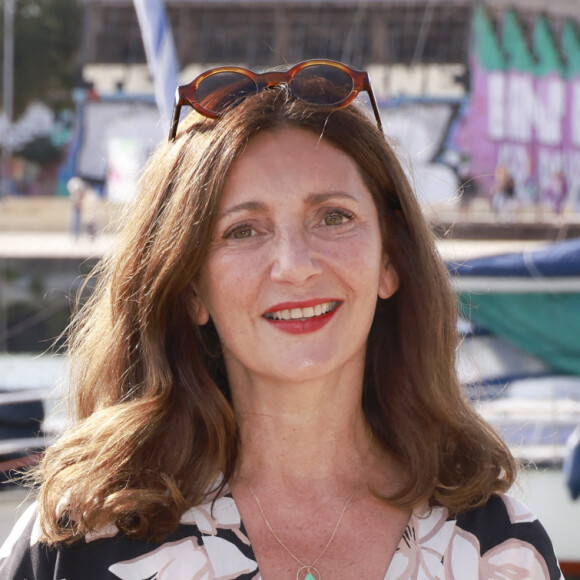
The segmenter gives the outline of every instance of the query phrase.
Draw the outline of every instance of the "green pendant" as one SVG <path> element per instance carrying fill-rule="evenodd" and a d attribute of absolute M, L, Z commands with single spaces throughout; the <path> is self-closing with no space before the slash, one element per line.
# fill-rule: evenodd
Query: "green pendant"
<path fill-rule="evenodd" d="M 304 566 L 298 570 L 296 576 L 296 580 L 321 580 L 321 575 L 317 568 L 310 566 Z M 304 578 L 302 575 L 305 573 Z"/>

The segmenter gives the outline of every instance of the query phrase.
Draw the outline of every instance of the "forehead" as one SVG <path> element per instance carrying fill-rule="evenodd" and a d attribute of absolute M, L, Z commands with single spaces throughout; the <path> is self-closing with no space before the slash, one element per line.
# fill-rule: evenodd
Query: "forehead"
<path fill-rule="evenodd" d="M 233 195 L 243 192 L 247 195 L 262 189 L 290 193 L 294 191 L 312 190 L 313 193 L 327 190 L 350 189 L 366 189 L 360 170 L 353 159 L 319 135 L 301 128 L 287 128 L 261 133 L 251 138 L 243 152 L 232 164 L 227 174 L 222 198 L 222 202 Z"/>

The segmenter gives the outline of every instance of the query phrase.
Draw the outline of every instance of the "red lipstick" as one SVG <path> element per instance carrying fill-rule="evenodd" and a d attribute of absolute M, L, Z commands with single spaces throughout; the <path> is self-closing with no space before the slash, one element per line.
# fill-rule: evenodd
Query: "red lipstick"
<path fill-rule="evenodd" d="M 327 324 L 338 310 L 342 303 L 341 301 L 334 299 L 312 299 L 299 302 L 290 302 L 280 303 L 273 306 L 263 315 L 265 320 L 280 330 L 292 334 L 300 334 L 314 332 Z M 333 303 L 331 309 L 324 313 L 306 318 L 288 319 L 283 319 L 268 317 L 267 315 L 277 312 L 299 308 L 303 309 L 329 303 Z"/>

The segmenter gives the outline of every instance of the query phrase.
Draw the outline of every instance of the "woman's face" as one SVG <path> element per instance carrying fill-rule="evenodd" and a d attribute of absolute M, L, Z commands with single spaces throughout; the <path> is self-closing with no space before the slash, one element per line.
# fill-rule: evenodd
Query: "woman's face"
<path fill-rule="evenodd" d="M 308 130 L 291 128 L 260 134 L 252 139 L 245 151 L 233 164 L 227 177 L 209 253 L 196 284 L 199 300 L 197 305 L 198 321 L 201 325 L 211 317 L 221 340 L 230 383 L 234 385 L 237 378 L 262 377 L 279 381 L 311 380 L 347 370 L 349 365 L 363 366 L 367 337 L 374 315 L 377 297 L 388 298 L 396 291 L 398 281 L 383 252 L 376 206 L 352 159 Z"/>

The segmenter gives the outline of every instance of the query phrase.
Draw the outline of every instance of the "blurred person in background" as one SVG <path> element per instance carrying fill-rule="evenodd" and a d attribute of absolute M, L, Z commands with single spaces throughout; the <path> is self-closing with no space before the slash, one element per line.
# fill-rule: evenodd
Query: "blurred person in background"
<path fill-rule="evenodd" d="M 76 241 L 78 240 L 82 231 L 82 219 L 83 199 L 85 191 L 85 183 L 80 177 L 74 176 L 67 183 L 67 188 L 69 193 L 71 206 L 71 232 Z"/>
<path fill-rule="evenodd" d="M 97 226 L 100 201 L 99 195 L 91 185 L 80 177 L 76 176 L 70 179 L 67 183 L 67 188 L 70 194 L 71 208 L 71 232 L 77 241 L 83 233 L 87 233 L 90 238 L 94 238 L 97 233 Z"/>
<path fill-rule="evenodd" d="M 552 207 L 553 211 L 557 215 L 561 214 L 568 196 L 568 187 L 566 178 L 562 169 L 556 169 L 550 177 L 549 184 L 547 191 L 547 198 Z"/>
<path fill-rule="evenodd" d="M 507 167 L 503 165 L 499 165 L 496 169 L 493 195 L 492 202 L 492 206 L 494 213 L 498 216 L 501 221 L 513 221 L 515 205 L 515 185 L 514 180 Z"/>
<path fill-rule="evenodd" d="M 96 291 L 75 320 L 69 346 L 74 423 L 46 453 L 33 478 L 40 487 L 37 501 L 22 518 L 0 552 L 0 575 L 7 579 L 37 578 L 98 579 L 108 578 L 317 580 L 324 579 L 495 578 L 559 579 L 561 574 L 546 531 L 527 509 L 505 494 L 516 477 L 517 465 L 505 443 L 470 406 L 455 373 L 457 307 L 448 274 L 408 180 L 383 132 L 367 74 L 333 61 L 306 61 L 286 71 L 257 75 L 243 69 L 213 69 L 180 89 L 169 141 L 160 145 L 147 167 L 113 255 L 102 263 Z M 371 120 L 353 100 L 360 91 L 368 91 L 376 118 Z M 187 104 L 196 110 L 178 127 L 180 109 Z"/>

